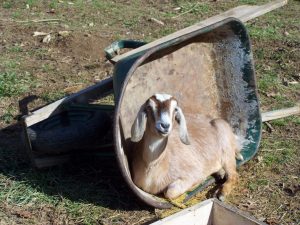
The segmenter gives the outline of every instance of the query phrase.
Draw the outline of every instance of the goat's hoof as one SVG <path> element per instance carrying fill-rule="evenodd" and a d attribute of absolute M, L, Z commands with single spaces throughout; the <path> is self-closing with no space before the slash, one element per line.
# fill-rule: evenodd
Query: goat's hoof
<path fill-rule="evenodd" d="M 217 197 L 220 201 L 224 202 L 225 200 L 225 196 L 223 194 L 219 194 Z"/>

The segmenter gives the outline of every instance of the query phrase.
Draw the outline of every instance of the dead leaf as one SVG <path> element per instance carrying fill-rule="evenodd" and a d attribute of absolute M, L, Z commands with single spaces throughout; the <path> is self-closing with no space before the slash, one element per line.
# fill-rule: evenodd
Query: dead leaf
<path fill-rule="evenodd" d="M 63 90 L 66 94 L 70 94 L 75 93 L 81 90 L 82 88 L 83 90 L 83 84 L 79 84 L 77 85 L 71 86 L 66 88 Z"/>
<path fill-rule="evenodd" d="M 56 13 L 55 12 L 55 9 L 51 8 L 53 9 L 51 9 L 48 11 L 47 12 L 47 13 L 52 14 Z"/>
<path fill-rule="evenodd" d="M 279 223 L 277 222 L 279 221 L 273 218 L 268 218 L 263 222 L 265 222 L 270 225 L 278 225 Z"/>
<path fill-rule="evenodd" d="M 266 93 L 267 97 L 273 97 L 280 96 L 280 94 L 279 93 L 271 92 L 270 93 Z"/>
<path fill-rule="evenodd" d="M 89 69 L 95 69 L 100 67 L 100 64 L 99 63 L 96 63 L 92 64 L 84 65 L 84 68 Z"/>
<path fill-rule="evenodd" d="M 48 44 L 50 42 L 52 38 L 50 34 L 46 35 L 43 39 L 42 42 Z"/>
<path fill-rule="evenodd" d="M 40 32 L 36 31 L 33 33 L 33 37 L 40 36 L 45 36 L 49 34 L 50 33 Z"/>
<path fill-rule="evenodd" d="M 250 190 L 246 188 L 241 191 L 243 193 L 248 193 L 249 191 Z"/>
<path fill-rule="evenodd" d="M 58 34 L 63 37 L 66 37 L 70 35 L 70 32 L 68 31 L 59 31 Z"/>
<path fill-rule="evenodd" d="M 296 184 L 292 185 L 288 187 L 284 187 L 283 190 L 284 191 L 290 196 L 294 197 L 299 190 L 300 192 L 300 185 L 294 185 Z"/>
<path fill-rule="evenodd" d="M 258 156 L 257 158 L 258 162 L 262 162 L 263 158 L 262 156 Z"/>
<path fill-rule="evenodd" d="M 25 218 L 30 218 L 32 217 L 32 213 L 31 212 L 20 209 L 12 209 L 14 210 L 13 213 L 14 214 L 20 217 Z"/>

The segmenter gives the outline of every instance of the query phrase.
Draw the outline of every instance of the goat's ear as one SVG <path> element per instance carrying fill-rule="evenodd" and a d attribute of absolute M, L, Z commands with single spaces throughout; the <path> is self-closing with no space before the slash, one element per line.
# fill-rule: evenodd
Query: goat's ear
<path fill-rule="evenodd" d="M 185 118 L 181 109 L 177 106 L 175 110 L 175 120 L 178 122 L 179 126 L 179 132 L 181 142 L 187 145 L 190 145 L 190 143 L 188 135 L 187 127 Z"/>
<path fill-rule="evenodd" d="M 134 142 L 139 142 L 142 138 L 145 131 L 146 125 L 146 120 L 147 118 L 145 110 L 145 106 L 143 105 L 142 105 L 132 126 L 131 131 L 131 141 Z"/>

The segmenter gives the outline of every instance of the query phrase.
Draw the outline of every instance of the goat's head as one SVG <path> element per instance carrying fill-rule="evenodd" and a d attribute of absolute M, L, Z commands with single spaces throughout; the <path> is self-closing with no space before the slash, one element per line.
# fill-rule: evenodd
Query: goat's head
<path fill-rule="evenodd" d="M 179 123 L 180 134 L 180 138 L 183 143 L 188 145 L 189 143 L 187 128 L 185 118 L 181 109 L 178 104 L 176 99 L 170 95 L 166 94 L 155 94 L 146 101 L 141 107 L 135 120 L 131 130 L 131 140 L 134 142 L 139 142 L 142 138 L 147 127 L 148 127 L 147 132 L 151 132 L 151 135 L 155 135 L 163 138 L 168 136 L 172 130 L 174 119 Z"/>

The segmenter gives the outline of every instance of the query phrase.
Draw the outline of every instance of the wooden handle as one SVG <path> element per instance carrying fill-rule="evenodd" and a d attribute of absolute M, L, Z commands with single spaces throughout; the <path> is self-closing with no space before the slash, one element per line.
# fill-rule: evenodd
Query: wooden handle
<path fill-rule="evenodd" d="M 300 105 L 295 106 L 290 108 L 283 109 L 272 111 L 262 113 L 262 122 L 264 122 L 277 119 L 283 118 L 288 116 L 300 114 Z"/>

